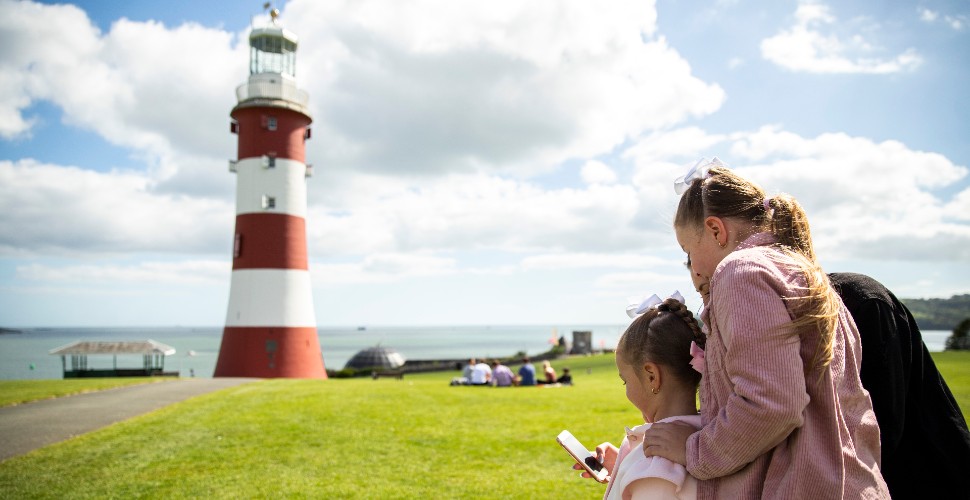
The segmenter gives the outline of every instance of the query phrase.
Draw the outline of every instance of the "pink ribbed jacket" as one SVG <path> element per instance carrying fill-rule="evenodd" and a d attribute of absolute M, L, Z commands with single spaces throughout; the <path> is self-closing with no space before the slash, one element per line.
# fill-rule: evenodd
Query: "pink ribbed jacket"
<path fill-rule="evenodd" d="M 879 470 L 880 445 L 878 424 L 868 395 L 860 383 L 861 346 L 858 333 L 849 313 L 842 305 L 834 338 L 833 359 L 820 378 L 817 368 L 805 376 L 804 367 L 810 365 L 818 343 L 818 335 L 810 330 L 796 331 L 789 325 L 793 318 L 783 298 L 804 295 L 802 274 L 793 260 L 770 245 L 775 237 L 763 232 L 750 237 L 718 265 L 711 280 L 711 306 L 701 315 L 709 328 L 706 350 L 706 367 L 700 388 L 703 428 L 687 440 L 687 469 L 699 482 L 699 499 L 791 498 L 890 498 Z"/>

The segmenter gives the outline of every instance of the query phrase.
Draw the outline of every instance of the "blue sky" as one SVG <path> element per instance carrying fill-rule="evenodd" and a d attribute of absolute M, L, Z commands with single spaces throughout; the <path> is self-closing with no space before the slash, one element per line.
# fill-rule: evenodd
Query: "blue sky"
<path fill-rule="evenodd" d="M 700 156 L 717 156 L 773 192 L 791 192 L 808 211 L 819 255 L 826 270 L 867 272 L 904 297 L 941 297 L 970 292 L 970 152 L 967 117 L 970 110 L 970 10 L 965 2 L 747 2 L 619 1 L 595 5 L 581 1 L 291 1 L 278 4 L 284 25 L 299 35 L 297 82 L 309 92 L 314 131 L 306 153 L 316 172 L 309 184 L 308 239 L 317 318 L 319 325 L 623 324 L 628 297 L 691 289 L 669 224 L 676 201 L 671 181 Z M 0 326 L 222 325 L 228 298 L 235 179 L 226 168 L 236 149 L 227 125 L 236 87 L 246 79 L 249 22 L 265 19 L 260 2 L 85 2 L 62 4 L 0 1 Z"/>

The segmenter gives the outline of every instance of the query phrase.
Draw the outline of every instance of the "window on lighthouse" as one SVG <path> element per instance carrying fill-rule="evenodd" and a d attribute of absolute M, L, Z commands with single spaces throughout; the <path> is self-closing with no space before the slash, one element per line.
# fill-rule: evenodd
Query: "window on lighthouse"
<path fill-rule="evenodd" d="M 275 198 L 267 195 L 263 195 L 262 199 L 262 203 L 263 209 L 268 210 L 274 209 L 276 204 Z"/>
<path fill-rule="evenodd" d="M 276 33 L 266 33 L 264 34 L 254 34 L 250 39 L 250 74 L 275 73 L 295 76 L 295 61 L 296 43 Z"/>

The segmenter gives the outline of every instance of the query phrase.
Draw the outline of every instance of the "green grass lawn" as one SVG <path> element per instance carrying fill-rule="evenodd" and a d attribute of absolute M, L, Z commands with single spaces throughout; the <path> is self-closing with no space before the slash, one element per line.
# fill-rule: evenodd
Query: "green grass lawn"
<path fill-rule="evenodd" d="M 554 367 L 570 366 L 576 387 L 504 389 L 448 386 L 452 372 L 409 376 L 402 381 L 392 379 L 298 380 L 265 380 L 202 396 L 0 463 L 0 498 L 257 497 L 344 498 L 453 498 L 470 497 L 519 498 L 598 498 L 605 488 L 571 470 L 572 459 L 554 442 L 559 430 L 568 429 L 590 448 L 606 440 L 619 444 L 625 426 L 639 423 L 639 414 L 625 398 L 610 355 L 560 360 Z M 934 356 L 967 415 L 970 398 L 970 352 Z"/>
<path fill-rule="evenodd" d="M 947 352 L 932 353 L 932 357 L 945 380 L 966 419 L 970 422 L 970 352 L 964 351 L 951 351 Z"/>
<path fill-rule="evenodd" d="M 0 407 L 38 400 L 131 385 L 160 381 L 165 379 L 146 377 L 127 377 L 123 378 L 102 378 L 55 380 L 0 380 Z"/>

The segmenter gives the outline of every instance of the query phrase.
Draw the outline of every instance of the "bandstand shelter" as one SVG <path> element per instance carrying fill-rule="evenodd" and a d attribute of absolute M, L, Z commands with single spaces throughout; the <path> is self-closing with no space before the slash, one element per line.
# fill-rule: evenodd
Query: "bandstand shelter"
<path fill-rule="evenodd" d="M 52 355 L 61 355 L 64 378 L 112 377 L 134 376 L 177 376 L 179 372 L 164 372 L 164 365 L 165 357 L 176 353 L 173 347 L 151 340 L 142 341 L 79 341 L 48 351 Z M 112 368 L 90 368 L 88 364 L 88 356 L 113 356 Z M 130 357 L 142 355 L 142 367 L 118 368 L 118 356 Z M 70 367 L 67 365 L 70 358 Z"/>
<path fill-rule="evenodd" d="M 362 369 L 396 369 L 404 365 L 406 360 L 402 355 L 395 350 L 390 348 L 384 347 L 378 346 L 365 349 L 358 352 L 345 364 L 345 368 Z"/>

